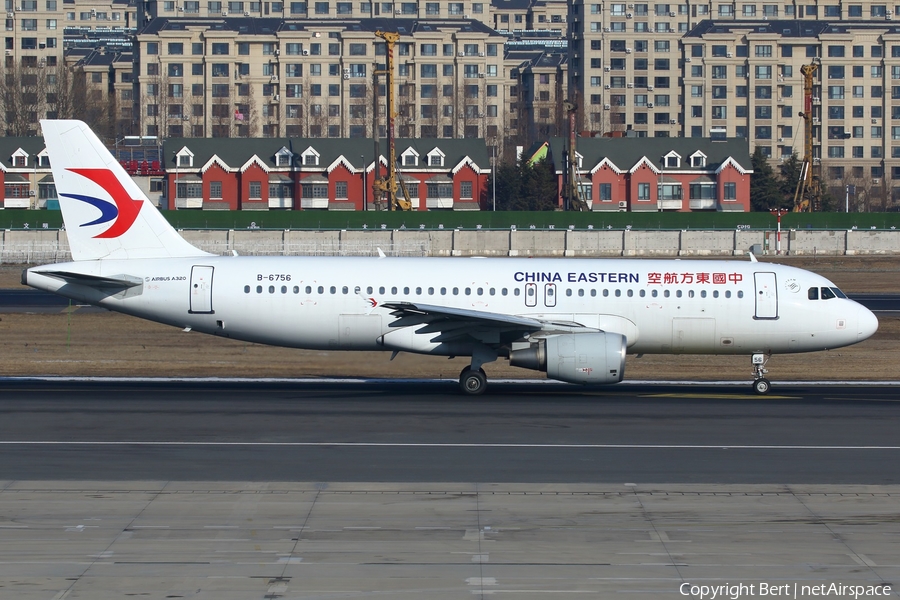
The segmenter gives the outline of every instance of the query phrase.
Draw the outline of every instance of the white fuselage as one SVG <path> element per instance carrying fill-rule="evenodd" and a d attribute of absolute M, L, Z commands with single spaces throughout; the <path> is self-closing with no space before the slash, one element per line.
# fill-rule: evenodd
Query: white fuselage
<path fill-rule="evenodd" d="M 625 335 L 630 353 L 668 353 L 733 354 L 807 352 L 849 345 L 871 336 L 878 324 L 871 312 L 852 300 L 820 292 L 811 300 L 809 288 L 836 288 L 820 275 L 787 266 L 747 261 L 597 259 L 334 258 L 312 257 L 210 257 L 84 261 L 31 268 L 26 275 L 27 284 L 87 303 L 171 325 L 242 340 L 297 348 L 363 350 L 387 349 L 439 354 L 464 354 L 466 349 L 433 343 L 429 334 L 415 334 L 417 327 L 391 328 L 396 319 L 382 303 L 410 302 L 569 323 Z M 144 283 L 113 295 L 91 287 L 66 282 L 41 271 L 62 271 L 101 277 L 127 277 Z"/>

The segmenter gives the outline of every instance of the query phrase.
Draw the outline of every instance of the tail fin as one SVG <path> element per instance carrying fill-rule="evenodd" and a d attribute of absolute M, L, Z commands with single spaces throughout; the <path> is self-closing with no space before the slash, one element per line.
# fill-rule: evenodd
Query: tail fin
<path fill-rule="evenodd" d="M 184 240 L 164 218 L 87 125 L 79 120 L 42 120 L 41 124 L 73 260 L 184 257 L 208 255 Z"/>

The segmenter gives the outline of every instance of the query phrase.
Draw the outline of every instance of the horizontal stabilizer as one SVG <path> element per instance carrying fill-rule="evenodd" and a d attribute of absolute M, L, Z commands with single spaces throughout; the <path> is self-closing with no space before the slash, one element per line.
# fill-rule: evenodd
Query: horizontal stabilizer
<path fill-rule="evenodd" d="M 62 280 L 70 284 L 87 286 L 93 288 L 106 290 L 115 289 L 122 290 L 142 285 L 143 281 L 140 278 L 126 275 L 122 275 L 113 277 L 106 277 L 61 271 L 33 271 L 37 274 L 44 275 Z"/>

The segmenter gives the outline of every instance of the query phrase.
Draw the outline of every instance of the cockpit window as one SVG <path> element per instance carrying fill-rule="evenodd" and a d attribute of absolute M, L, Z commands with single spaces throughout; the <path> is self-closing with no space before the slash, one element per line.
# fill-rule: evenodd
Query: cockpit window
<path fill-rule="evenodd" d="M 828 287 L 821 287 L 821 299 L 825 300 L 837 297 L 836 296 L 832 289 Z"/>
<path fill-rule="evenodd" d="M 846 299 L 847 297 L 840 289 L 836 287 L 831 287 L 833 288 L 830 288 L 835 294 L 838 298 Z"/>
<path fill-rule="evenodd" d="M 818 300 L 818 288 L 814 287 L 812 287 L 808 289 L 808 299 L 811 300 Z"/>

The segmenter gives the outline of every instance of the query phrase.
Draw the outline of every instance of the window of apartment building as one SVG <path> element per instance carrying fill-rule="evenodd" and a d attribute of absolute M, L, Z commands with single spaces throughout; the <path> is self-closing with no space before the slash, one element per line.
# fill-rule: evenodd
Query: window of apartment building
<path fill-rule="evenodd" d="M 650 200 L 650 183 L 638 183 L 638 200 Z"/>
<path fill-rule="evenodd" d="M 191 66 L 192 71 L 192 75 L 197 76 L 202 76 L 204 73 L 204 67 L 203 63 L 192 63 Z"/>
<path fill-rule="evenodd" d="M 883 86 L 871 86 L 870 91 L 870 98 L 883 98 Z"/>
<path fill-rule="evenodd" d="M 666 40 L 656 40 L 654 43 L 654 50 L 657 52 L 670 52 L 670 41 Z"/>
<path fill-rule="evenodd" d="M 771 86 L 757 86 L 755 89 L 755 97 L 758 99 L 771 99 Z"/>
<path fill-rule="evenodd" d="M 755 114 L 757 119 L 772 119 L 772 110 L 771 106 L 760 105 L 755 107 Z"/>
<path fill-rule="evenodd" d="M 746 18 L 755 17 L 756 15 L 756 5 L 744 5 L 742 8 L 742 16 Z"/>
<path fill-rule="evenodd" d="M 844 99 L 844 86 L 828 86 L 828 99 L 833 100 Z"/>
<path fill-rule="evenodd" d="M 883 47 L 879 45 L 875 45 L 870 47 L 870 53 L 872 58 L 883 58 Z"/>
<path fill-rule="evenodd" d="M 842 106 L 828 106 L 828 115 L 829 119 L 845 119 L 845 108 Z"/>
<path fill-rule="evenodd" d="M 291 2 L 289 6 L 290 14 L 293 15 L 306 15 L 308 11 L 308 2 Z"/>
<path fill-rule="evenodd" d="M 670 60 L 665 58 L 658 58 L 654 60 L 654 70 L 670 70 Z"/>
<path fill-rule="evenodd" d="M 712 74 L 711 72 L 712 79 L 727 79 L 727 66 L 723 65 L 713 65 L 712 68 Z"/>
<path fill-rule="evenodd" d="M 212 77 L 229 77 L 229 63 L 212 63 Z"/>
<path fill-rule="evenodd" d="M 772 69 L 771 65 L 756 65 L 755 68 L 755 79 L 760 80 L 766 80 L 772 78 Z"/>
<path fill-rule="evenodd" d="M 769 19 L 776 18 L 778 17 L 778 5 L 774 5 L 768 4 L 770 5 L 763 5 L 763 16 Z"/>
<path fill-rule="evenodd" d="M 713 106 L 712 109 L 711 115 L 713 119 L 727 119 L 727 106 Z"/>
<path fill-rule="evenodd" d="M 183 77 L 184 74 L 183 65 L 182 63 L 169 63 L 167 72 L 169 77 Z"/>
<path fill-rule="evenodd" d="M 853 18 L 861 18 L 863 14 L 863 10 L 862 5 L 848 5 L 848 17 Z"/>
<path fill-rule="evenodd" d="M 886 5 L 872 5 L 870 8 L 870 16 L 873 18 L 884 18 L 886 14 Z"/>
<path fill-rule="evenodd" d="M 755 57 L 772 57 L 772 46 L 768 44 L 760 44 L 755 46 Z"/>
<path fill-rule="evenodd" d="M 845 75 L 845 69 L 843 65 L 828 65 L 828 79 L 844 79 Z"/>
<path fill-rule="evenodd" d="M 217 98 L 228 98 L 230 95 L 230 86 L 227 84 L 212 84 L 211 89 L 212 93 L 212 97 Z"/>
<path fill-rule="evenodd" d="M 181 84 L 170 84 L 168 87 L 168 96 L 171 98 L 182 98 L 184 95 L 184 86 Z"/>
<path fill-rule="evenodd" d="M 718 6 L 718 13 L 719 17 L 725 18 L 732 17 L 734 14 L 733 6 L 730 4 L 722 4 Z"/>

